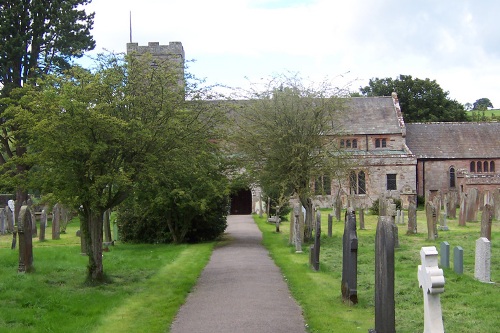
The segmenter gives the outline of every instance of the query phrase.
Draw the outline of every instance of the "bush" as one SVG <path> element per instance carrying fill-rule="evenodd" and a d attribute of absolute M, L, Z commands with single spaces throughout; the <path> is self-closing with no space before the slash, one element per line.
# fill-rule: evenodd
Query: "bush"
<path fill-rule="evenodd" d="M 369 209 L 370 213 L 373 215 L 379 215 L 379 199 L 376 199 L 372 204 L 372 205 Z M 399 210 L 401 209 L 402 205 L 402 201 L 399 199 L 393 199 L 393 200 L 396 205 L 396 209 Z"/>

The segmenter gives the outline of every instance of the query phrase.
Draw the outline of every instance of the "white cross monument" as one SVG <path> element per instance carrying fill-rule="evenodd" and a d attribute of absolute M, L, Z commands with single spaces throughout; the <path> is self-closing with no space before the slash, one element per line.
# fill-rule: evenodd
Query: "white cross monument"
<path fill-rule="evenodd" d="M 418 275 L 419 287 L 421 287 L 423 291 L 424 301 L 424 333 L 444 333 L 444 328 L 442 318 L 442 313 L 440 301 L 440 294 L 444 292 L 445 278 L 444 280 L 443 270 L 438 268 L 438 252 L 435 246 L 429 247 L 422 247 L 420 252 L 422 265 L 418 265 Z"/>

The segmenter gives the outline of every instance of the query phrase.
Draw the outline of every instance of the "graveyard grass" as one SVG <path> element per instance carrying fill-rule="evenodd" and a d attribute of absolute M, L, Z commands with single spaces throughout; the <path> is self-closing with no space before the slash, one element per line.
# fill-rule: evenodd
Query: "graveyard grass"
<path fill-rule="evenodd" d="M 424 326 L 423 293 L 418 284 L 417 268 L 420 263 L 420 249 L 424 246 L 435 246 L 440 252 L 440 242 L 447 241 L 450 245 L 450 268 L 443 269 L 445 278 L 445 291 L 441 296 L 445 332 L 478 333 L 497 332 L 500 307 L 500 222 L 494 221 L 492 226 L 491 261 L 491 280 L 498 283 L 486 284 L 474 280 L 475 242 L 480 236 L 480 222 L 468 223 L 466 227 L 458 227 L 458 219 L 447 221 L 451 231 L 440 231 L 437 241 L 428 241 L 424 210 L 417 211 L 418 235 L 406 236 L 407 225 L 398 225 L 400 247 L 395 250 L 395 283 L 396 329 L 397 333 L 408 333 L 423 332 Z M 344 332 L 365 332 L 374 327 L 374 256 L 377 216 L 365 214 L 365 230 L 357 230 L 359 242 L 358 253 L 358 282 L 357 289 L 359 304 L 353 305 L 343 304 L 341 294 L 342 262 L 342 239 L 344 223 L 334 220 L 332 238 L 327 237 L 329 210 L 322 210 L 320 269 L 317 273 L 309 267 L 309 245 L 303 245 L 303 254 L 295 254 L 295 247 L 288 246 L 289 232 L 289 222 L 282 223 L 279 234 L 275 232 L 275 225 L 266 222 L 265 218 L 254 217 L 263 234 L 263 242 L 270 252 L 273 259 L 281 269 L 293 295 L 303 309 L 309 332 Z M 453 269 L 453 250 L 455 246 L 462 246 L 464 253 L 464 275 L 457 275 Z"/>
<path fill-rule="evenodd" d="M 17 274 L 18 250 L 10 250 L 12 235 L 0 236 L 0 327 L 0 332 L 149 332 L 166 332 L 176 313 L 195 283 L 202 270 L 208 261 L 214 246 L 215 242 L 193 245 L 160 245 L 126 244 L 118 243 L 110 248 L 110 252 L 104 252 L 104 267 L 109 283 L 95 286 L 86 284 L 85 280 L 88 257 L 80 255 L 80 240 L 75 234 L 79 223 L 75 220 L 68 225 L 67 234 L 61 234 L 61 240 L 51 240 L 51 229 L 49 224 L 46 230 L 46 241 L 40 243 L 37 238 L 33 238 L 35 272 L 28 274 Z"/>

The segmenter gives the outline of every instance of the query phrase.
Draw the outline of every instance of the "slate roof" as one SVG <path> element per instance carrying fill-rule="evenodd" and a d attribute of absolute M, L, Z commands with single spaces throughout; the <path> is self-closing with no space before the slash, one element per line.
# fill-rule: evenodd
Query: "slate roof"
<path fill-rule="evenodd" d="M 346 114 L 342 122 L 343 124 L 342 129 L 344 134 L 360 135 L 371 134 L 395 134 L 402 133 L 397 114 L 392 97 L 355 97 L 348 100 L 345 106 L 347 110 Z"/>
<path fill-rule="evenodd" d="M 448 158 L 452 159 L 471 158 L 500 158 L 500 122 L 485 122 L 483 123 L 471 122 L 465 123 L 410 123 L 406 124 L 406 143 L 410 150 L 415 154 L 417 158 Z"/>

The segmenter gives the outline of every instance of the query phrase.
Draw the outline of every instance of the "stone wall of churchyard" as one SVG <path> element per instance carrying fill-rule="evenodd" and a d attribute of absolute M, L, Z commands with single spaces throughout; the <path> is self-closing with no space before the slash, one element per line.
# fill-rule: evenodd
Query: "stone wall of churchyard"
<path fill-rule="evenodd" d="M 500 187 L 500 159 L 477 159 L 451 160 L 419 160 L 417 168 L 418 170 L 418 182 L 417 187 L 419 195 L 424 195 L 426 191 L 439 191 L 445 193 L 451 190 L 466 191 L 468 187 L 474 187 L 481 191 L 487 190 L 492 191 Z M 495 172 L 470 172 L 470 161 L 481 161 L 494 162 L 495 168 Z M 450 170 L 453 167 L 455 171 L 455 188 L 450 187 Z"/>

